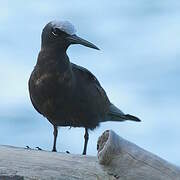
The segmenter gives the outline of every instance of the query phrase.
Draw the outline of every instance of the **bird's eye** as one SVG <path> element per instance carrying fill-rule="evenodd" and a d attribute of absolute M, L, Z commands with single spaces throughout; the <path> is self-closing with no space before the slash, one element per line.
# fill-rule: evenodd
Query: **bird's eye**
<path fill-rule="evenodd" d="M 52 30 L 52 34 L 55 36 L 58 36 L 58 32 L 57 28 L 53 28 Z"/>

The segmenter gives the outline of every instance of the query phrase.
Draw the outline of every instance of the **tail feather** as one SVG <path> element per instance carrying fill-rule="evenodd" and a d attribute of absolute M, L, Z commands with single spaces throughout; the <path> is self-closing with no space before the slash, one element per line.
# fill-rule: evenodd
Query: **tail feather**
<path fill-rule="evenodd" d="M 111 104 L 109 108 L 109 112 L 108 113 L 104 119 L 103 121 L 124 121 L 129 120 L 138 122 L 142 121 L 140 119 L 132 115 L 128 114 L 124 114 L 122 111 L 112 104 Z"/>

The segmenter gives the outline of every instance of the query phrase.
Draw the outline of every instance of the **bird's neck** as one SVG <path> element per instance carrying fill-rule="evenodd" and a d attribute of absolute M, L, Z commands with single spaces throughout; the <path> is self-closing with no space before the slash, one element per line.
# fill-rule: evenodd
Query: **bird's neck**
<path fill-rule="evenodd" d="M 39 76 L 43 76 L 45 74 L 50 76 L 48 77 L 53 77 L 53 79 L 56 79 L 58 83 L 58 86 L 66 89 L 72 89 L 74 82 L 72 67 L 68 57 L 66 53 L 66 51 L 55 50 L 54 47 L 52 50 L 51 48 L 45 49 L 42 48 L 39 54 L 37 63 L 35 67 L 38 72 L 41 75 Z"/>
<path fill-rule="evenodd" d="M 72 70 L 71 69 L 71 65 L 68 57 L 66 53 L 66 50 L 57 48 L 53 48 L 49 47 L 51 48 L 42 48 L 39 54 L 37 64 L 40 67 L 46 67 L 46 71 L 48 69 L 52 71 L 58 71 L 59 73 L 63 73 L 69 71 L 69 74 Z"/>

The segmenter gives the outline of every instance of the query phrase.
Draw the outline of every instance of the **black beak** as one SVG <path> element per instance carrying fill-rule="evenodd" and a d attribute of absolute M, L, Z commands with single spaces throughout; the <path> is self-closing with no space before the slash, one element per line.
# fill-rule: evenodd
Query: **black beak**
<path fill-rule="evenodd" d="M 98 47 L 91 43 L 81 38 L 76 35 L 73 35 L 69 36 L 66 38 L 69 42 L 71 44 L 80 44 L 85 46 L 91 48 L 98 50 L 100 50 Z"/>

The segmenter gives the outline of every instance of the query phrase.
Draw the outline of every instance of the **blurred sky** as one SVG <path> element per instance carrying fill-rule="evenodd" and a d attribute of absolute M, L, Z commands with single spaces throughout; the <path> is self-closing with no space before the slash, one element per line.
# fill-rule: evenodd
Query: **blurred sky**
<path fill-rule="evenodd" d="M 102 123 L 100 127 L 91 132 L 88 150 L 88 155 L 96 155 L 96 141 L 103 131 L 107 129 L 112 129 L 121 136 L 154 153 L 162 157 L 175 164 L 180 165 L 180 122 L 179 118 L 180 106 L 180 86 L 179 82 L 180 72 L 180 10 L 180 1 L 176 0 L 162 0 L 156 1 L 144 0 L 98 1 L 92 0 L 80 1 L 54 0 L 25 1 L 21 0 L 17 1 L 4 1 L 0 0 L 0 106 L 0 144 L 5 144 L 24 147 L 28 145 L 33 148 L 38 146 L 46 150 L 51 150 L 53 141 L 53 129 L 49 122 L 35 111 L 29 99 L 27 82 L 31 72 L 36 62 L 37 56 L 40 49 L 40 37 L 42 29 L 46 23 L 52 20 L 68 20 L 74 24 L 77 30 L 78 35 L 96 44 L 102 51 L 98 51 L 78 45 L 71 46 L 67 51 L 71 61 L 87 68 L 95 74 L 107 93 L 112 102 L 125 112 L 138 116 L 144 121 L 140 123 L 128 122 L 121 123 L 113 122 Z M 58 150 L 64 152 L 67 150 L 78 154 L 82 152 L 84 139 L 84 128 L 60 128 L 57 145 Z"/>

